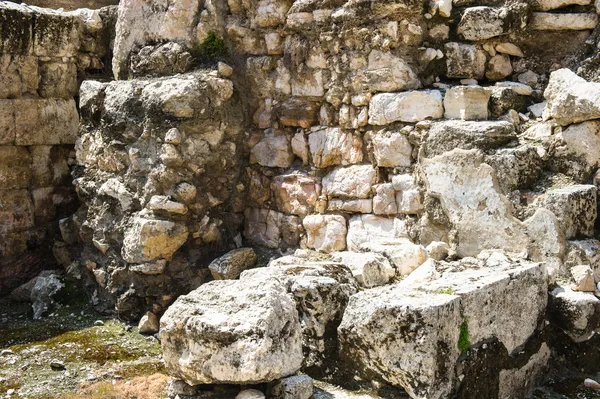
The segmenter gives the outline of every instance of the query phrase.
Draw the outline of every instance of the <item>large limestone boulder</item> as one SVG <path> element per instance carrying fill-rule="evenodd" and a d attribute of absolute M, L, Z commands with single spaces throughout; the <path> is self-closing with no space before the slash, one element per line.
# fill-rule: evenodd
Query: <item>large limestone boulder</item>
<path fill-rule="evenodd" d="M 574 291 L 568 287 L 563 287 L 559 286 L 551 291 L 549 298 L 549 306 L 548 313 L 550 322 L 561 330 L 575 342 L 582 342 L 588 340 L 597 332 L 600 327 L 600 300 L 593 295 L 595 294 L 588 292 L 580 292 Z"/>
<path fill-rule="evenodd" d="M 370 288 L 390 283 L 396 277 L 396 270 L 387 258 L 381 254 L 368 252 L 363 253 L 344 251 L 346 252 L 337 252 L 332 254 L 332 259 L 343 264 L 349 268 L 359 284 L 363 287 Z"/>
<path fill-rule="evenodd" d="M 170 374 L 192 385 L 220 383 L 243 384 L 253 384 L 267 382 L 294 374 L 303 363 L 301 329 L 295 302 L 278 279 L 269 278 L 261 280 L 231 280 L 210 282 L 180 298 L 165 312 L 160 321 L 160 338 L 165 365 Z"/>
<path fill-rule="evenodd" d="M 543 202 L 543 206 L 553 212 L 557 217 L 560 225 L 567 239 L 575 237 L 579 235 L 592 236 L 594 231 L 594 226 L 597 215 L 597 190 L 595 186 L 591 185 L 574 185 L 547 191 Z"/>
<path fill-rule="evenodd" d="M 488 105 L 491 93 L 481 86 L 456 86 L 447 90 L 444 98 L 445 118 L 451 119 L 472 120 L 488 120 Z"/>
<path fill-rule="evenodd" d="M 457 262 L 428 262 L 430 274 L 417 282 L 409 279 L 399 284 L 371 289 L 352 296 L 339 328 L 340 352 L 359 374 L 384 381 L 403 388 L 414 398 L 439 398 L 449 396 L 459 378 L 455 370 L 455 361 L 468 347 L 489 339 L 497 339 L 509 354 L 519 349 L 536 331 L 545 311 L 547 299 L 546 270 L 544 264 L 533 264 L 510 260 L 501 255 L 492 255 L 485 259 L 474 259 Z M 443 356 L 439 352 L 443 347 Z"/>
<path fill-rule="evenodd" d="M 600 118 L 600 83 L 591 83 L 580 77 L 570 70 L 565 68 L 552 72 L 548 84 L 544 93 L 547 103 L 544 115 L 555 120 L 559 125 L 566 125 Z"/>
<path fill-rule="evenodd" d="M 485 52 L 480 46 L 473 44 L 451 42 L 444 45 L 445 49 L 447 73 L 446 74 L 449 78 L 482 79 L 485 73 L 487 57 Z"/>
<path fill-rule="evenodd" d="M 365 214 L 367 215 L 358 215 L 351 217 L 348 224 L 347 245 L 348 251 L 360 251 L 362 244 L 368 242 L 389 241 L 401 237 L 407 237 L 407 232 L 406 227 L 401 219 Z"/>
<path fill-rule="evenodd" d="M 336 331 L 348 302 L 349 298 L 358 291 L 357 283 L 349 269 L 341 263 L 336 262 L 315 260 L 312 255 L 304 256 L 298 254 L 293 256 L 286 256 L 274 260 L 265 268 L 258 268 L 244 272 L 240 278 L 244 281 L 253 281 L 259 285 L 264 281 L 274 277 L 278 279 L 287 289 L 289 293 L 294 299 L 298 313 L 302 332 L 302 343 L 305 356 L 303 367 L 322 367 L 336 355 L 337 341 Z M 314 372 L 324 372 L 316 368 Z"/>

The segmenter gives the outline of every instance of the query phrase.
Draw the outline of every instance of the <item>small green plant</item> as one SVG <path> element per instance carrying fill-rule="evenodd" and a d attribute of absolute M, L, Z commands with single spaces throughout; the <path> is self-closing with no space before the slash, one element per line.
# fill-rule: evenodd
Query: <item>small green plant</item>
<path fill-rule="evenodd" d="M 222 56 L 226 54 L 226 50 L 224 42 L 222 39 L 217 38 L 215 31 L 211 31 L 201 44 L 200 49 L 204 57 L 210 59 L 214 59 Z"/>
<path fill-rule="evenodd" d="M 458 348 L 462 354 L 463 353 L 466 352 L 470 346 L 470 342 L 468 324 L 467 320 L 466 320 L 460 325 L 458 344 Z"/>
<path fill-rule="evenodd" d="M 453 294 L 454 292 L 454 290 L 452 288 L 448 287 L 444 288 L 440 288 L 437 292 L 437 293 L 442 294 Z"/>

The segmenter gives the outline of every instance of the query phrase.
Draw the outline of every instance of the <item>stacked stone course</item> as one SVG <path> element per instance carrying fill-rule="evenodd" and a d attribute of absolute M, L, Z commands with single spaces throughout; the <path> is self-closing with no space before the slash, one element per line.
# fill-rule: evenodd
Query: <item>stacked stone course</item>
<path fill-rule="evenodd" d="M 79 117 L 75 99 L 78 95 L 78 82 L 86 71 L 103 69 L 102 59 L 109 50 L 109 11 L 83 10 L 71 13 L 61 13 L 50 10 L 4 2 L 0 6 L 0 237 L 0 275 L 4 276 L 0 285 L 0 294 L 8 294 L 10 289 L 39 273 L 39 267 L 48 268 L 56 265 L 49 250 L 58 231 L 58 220 L 72 214 L 78 202 L 71 181 L 70 174 L 75 155 L 73 150 L 79 127 Z M 38 253 L 39 260 L 35 261 L 25 252 Z"/>

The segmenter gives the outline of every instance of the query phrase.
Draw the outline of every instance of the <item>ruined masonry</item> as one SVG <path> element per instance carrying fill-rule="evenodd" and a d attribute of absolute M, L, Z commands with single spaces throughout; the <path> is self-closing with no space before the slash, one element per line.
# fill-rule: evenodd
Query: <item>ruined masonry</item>
<path fill-rule="evenodd" d="M 447 1 L 345 0 L 121 0 L 120 5 L 93 10 L 60 11 L 0 2 L 0 290 L 3 296 L 47 267 L 49 255 L 88 290 L 94 307 L 159 333 L 166 369 L 175 379 L 171 392 L 193 398 L 208 384 L 256 385 L 272 398 L 307 399 L 313 394 L 311 377 L 383 395 L 386 391 L 414 398 L 527 398 L 555 364 L 598 371 L 596 331 L 600 331 L 600 237 L 596 228 L 600 157 L 600 19 L 592 0 Z"/>

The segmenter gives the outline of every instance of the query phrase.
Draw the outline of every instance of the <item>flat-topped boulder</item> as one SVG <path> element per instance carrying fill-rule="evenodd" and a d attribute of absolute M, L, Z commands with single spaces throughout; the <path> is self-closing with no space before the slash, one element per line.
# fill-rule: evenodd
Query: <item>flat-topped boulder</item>
<path fill-rule="evenodd" d="M 160 320 L 160 337 L 165 365 L 170 374 L 192 385 L 220 383 L 241 384 L 253 384 L 267 382 L 294 374 L 302 364 L 302 345 L 300 323 L 294 301 L 283 284 L 276 279 L 271 278 L 263 280 L 224 280 L 207 283 L 188 294 L 179 298 L 165 313 Z"/>
<path fill-rule="evenodd" d="M 546 269 L 544 265 L 509 259 L 498 253 L 456 262 L 441 262 L 429 261 L 422 266 L 426 270 L 413 272 L 422 274 L 420 278 L 409 278 L 398 284 L 370 289 L 357 294 L 351 298 L 338 331 L 342 356 L 355 366 L 353 370 L 364 376 L 369 375 L 405 389 L 412 398 L 436 398 L 449 396 L 458 380 L 454 365 L 461 353 L 467 351 L 470 346 L 489 339 L 497 339 L 510 354 L 528 341 L 535 332 L 544 316 L 547 298 Z"/>

